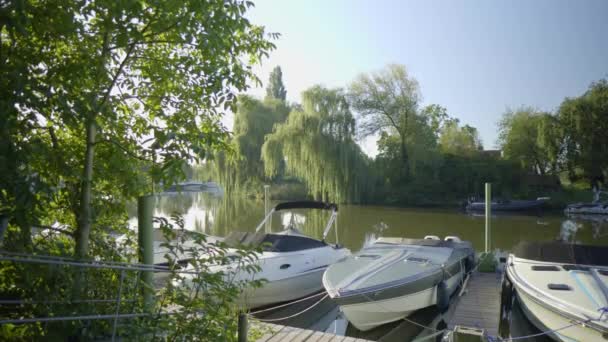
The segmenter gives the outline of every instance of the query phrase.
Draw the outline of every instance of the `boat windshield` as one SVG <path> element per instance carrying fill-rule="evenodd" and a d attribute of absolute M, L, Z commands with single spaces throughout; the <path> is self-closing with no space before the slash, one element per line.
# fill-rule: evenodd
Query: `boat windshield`
<path fill-rule="evenodd" d="M 290 252 L 309 249 L 323 247 L 327 245 L 324 242 L 303 236 L 261 233 L 243 232 L 232 232 L 225 238 L 224 242 L 230 247 L 236 248 L 240 246 L 253 247 L 259 247 L 261 246 L 264 251 L 275 252 Z"/>
<path fill-rule="evenodd" d="M 608 246 L 599 246 L 571 244 L 560 242 L 522 242 L 514 248 L 513 254 L 520 258 L 539 261 L 558 263 L 603 266 L 608 266 Z"/>

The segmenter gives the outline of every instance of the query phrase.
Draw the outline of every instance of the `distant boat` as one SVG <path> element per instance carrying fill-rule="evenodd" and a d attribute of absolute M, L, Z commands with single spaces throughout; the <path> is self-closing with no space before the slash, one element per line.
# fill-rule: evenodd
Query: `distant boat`
<path fill-rule="evenodd" d="M 608 201 L 600 201 L 601 195 L 608 195 L 608 192 L 599 190 L 600 189 L 594 186 L 593 190 L 593 201 L 589 203 L 577 203 L 568 205 L 564 211 L 568 215 L 575 214 L 598 215 L 608 215 Z"/>
<path fill-rule="evenodd" d="M 608 319 L 605 312 L 608 306 L 608 247 L 584 245 L 576 245 L 558 242 L 520 242 L 508 259 L 506 273 L 507 277 L 503 284 L 502 295 L 507 301 L 514 294 L 527 318 L 542 331 L 557 341 L 604 341 L 608 335 Z"/>
<path fill-rule="evenodd" d="M 491 211 L 517 212 L 524 211 L 529 211 L 541 209 L 550 198 L 545 197 L 541 197 L 534 200 L 505 200 L 493 201 L 491 204 Z M 466 208 L 467 211 L 485 211 L 485 202 L 480 201 L 474 202 L 471 201 L 467 203 Z"/>
<path fill-rule="evenodd" d="M 208 192 L 216 194 L 221 194 L 222 190 L 218 184 L 214 182 L 207 182 L 187 181 L 189 182 L 184 182 L 177 184 L 171 185 L 163 192 L 167 193 L 180 192 Z"/>
<path fill-rule="evenodd" d="M 572 204 L 568 205 L 564 211 L 568 215 L 574 214 L 597 215 L 608 215 L 608 203 L 604 202 L 605 203 L 580 203 Z"/>

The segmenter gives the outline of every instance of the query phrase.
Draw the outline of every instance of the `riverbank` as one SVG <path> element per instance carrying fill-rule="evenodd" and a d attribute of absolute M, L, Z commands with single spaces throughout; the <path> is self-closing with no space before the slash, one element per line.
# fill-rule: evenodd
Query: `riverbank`
<path fill-rule="evenodd" d="M 459 209 L 464 207 L 467 195 L 463 195 L 431 193 L 418 193 L 410 196 L 404 196 L 399 199 L 390 196 L 380 197 L 360 203 L 353 203 L 355 204 L 389 206 L 400 208 L 427 208 L 450 209 Z M 583 202 L 590 202 L 593 198 L 591 191 L 572 187 L 563 187 L 560 189 L 546 192 L 530 191 L 529 193 L 515 194 L 505 197 L 495 195 L 494 198 L 513 199 L 534 199 L 540 197 L 550 197 L 543 210 L 558 212 L 563 211 L 569 204 Z M 277 201 L 300 200 L 313 198 L 308 193 L 305 185 L 301 183 L 294 182 L 290 183 L 274 184 L 270 186 L 270 199 Z M 263 191 L 254 192 L 250 191 L 250 196 L 256 198 L 263 199 Z"/>

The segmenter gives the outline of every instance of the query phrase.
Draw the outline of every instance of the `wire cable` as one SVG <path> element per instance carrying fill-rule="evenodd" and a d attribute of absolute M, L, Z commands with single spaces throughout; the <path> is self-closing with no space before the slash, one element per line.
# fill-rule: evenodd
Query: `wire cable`
<path fill-rule="evenodd" d="M 248 314 L 254 315 L 260 313 L 274 310 L 304 301 L 313 298 L 317 297 L 323 294 L 327 293 L 323 291 L 320 292 L 315 294 L 298 300 L 289 302 L 281 305 L 275 306 L 265 309 L 259 310 L 252 312 Z"/>
<path fill-rule="evenodd" d="M 583 325 L 591 321 L 593 321 L 593 319 L 589 319 L 582 322 L 577 322 L 555 329 L 549 330 L 534 334 L 523 336 L 504 338 L 504 339 L 496 336 L 492 336 L 488 335 L 487 337 L 488 337 L 490 341 L 498 341 L 505 342 L 512 341 L 537 337 L 564 330 L 571 327 L 579 325 Z"/>
<path fill-rule="evenodd" d="M 316 306 L 329 296 L 327 293 L 325 296 L 324 296 L 318 301 L 309 307 L 297 313 L 286 317 L 280 318 L 270 319 L 266 319 L 254 318 L 262 322 L 273 322 L 280 321 L 292 318 L 300 315 L 310 310 Z"/>

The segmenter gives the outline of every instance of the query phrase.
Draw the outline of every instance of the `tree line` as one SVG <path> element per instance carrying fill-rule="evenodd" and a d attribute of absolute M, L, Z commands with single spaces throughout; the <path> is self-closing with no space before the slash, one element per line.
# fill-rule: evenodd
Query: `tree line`
<path fill-rule="evenodd" d="M 392 64 L 379 71 L 360 75 L 345 88 L 329 89 L 317 84 L 301 93 L 301 103 L 287 103 L 281 68 L 277 66 L 270 75 L 265 99 L 257 99 L 248 95 L 238 95 L 230 153 L 220 152 L 207 166 L 207 176 L 218 179 L 230 191 L 258 193 L 264 183 L 272 183 L 279 187 L 287 183 L 301 184 L 304 191 L 295 195 L 342 202 L 408 205 L 429 205 L 454 204 L 468 197 L 482 195 L 484 182 L 493 182 L 497 195 L 507 198 L 546 195 L 576 184 L 580 187 L 602 186 L 607 167 L 605 126 L 607 113 L 607 80 L 595 81 L 582 96 L 565 99 L 555 113 L 543 112 L 530 107 L 506 110 L 498 124 L 500 151 L 484 151 L 476 127 L 462 123 L 439 104 L 422 105 L 420 87 L 405 66 Z M 372 158 L 364 154 L 357 142 L 368 136 L 378 137 L 378 155 Z"/>

